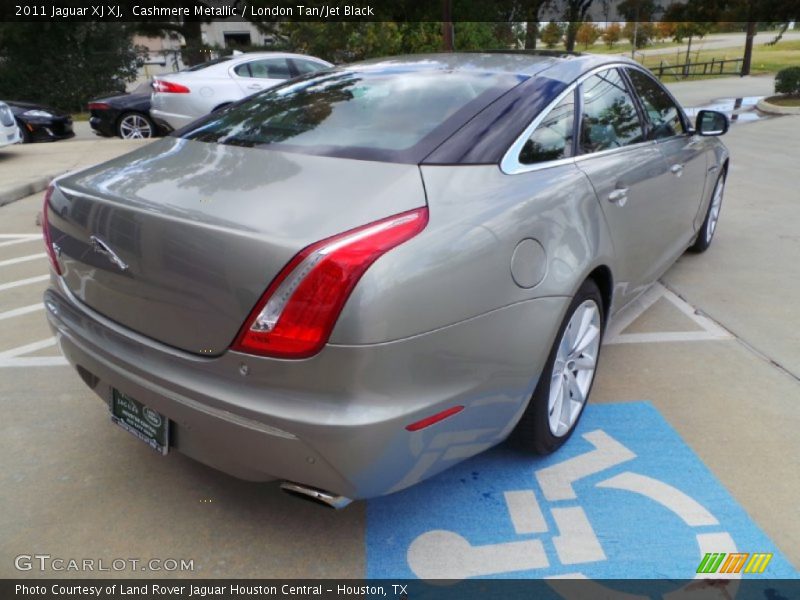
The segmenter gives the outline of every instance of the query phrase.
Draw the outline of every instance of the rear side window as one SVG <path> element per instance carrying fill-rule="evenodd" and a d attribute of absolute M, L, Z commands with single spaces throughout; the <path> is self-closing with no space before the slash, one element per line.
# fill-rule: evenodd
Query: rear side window
<path fill-rule="evenodd" d="M 622 147 L 644 141 L 644 133 L 635 104 L 620 75 L 616 69 L 610 69 L 591 76 L 581 84 L 583 109 L 580 127 L 580 149 L 584 154 Z"/>
<path fill-rule="evenodd" d="M 640 99 L 650 122 L 652 126 L 651 135 L 652 139 L 661 139 L 683 134 L 685 131 L 678 107 L 659 83 L 641 71 L 629 69 L 628 73 L 634 88 Z"/>
<path fill-rule="evenodd" d="M 541 162 L 555 160 L 572 156 L 573 137 L 575 112 L 574 93 L 570 93 L 555 106 L 544 118 L 536 128 L 521 150 L 518 161 L 522 164 L 533 164 Z"/>
<path fill-rule="evenodd" d="M 274 58 L 251 61 L 237 66 L 234 70 L 237 75 L 241 77 L 246 77 L 268 79 L 276 79 L 283 80 L 292 78 L 287 60 L 283 58 Z"/>
<path fill-rule="evenodd" d="M 399 72 L 395 68 L 384 72 L 377 70 L 337 70 L 299 80 L 259 93 L 219 114 L 213 116 L 182 134 L 186 139 L 249 147 L 277 146 L 289 150 L 317 154 L 372 158 L 368 150 L 380 151 L 391 161 L 391 154 L 412 149 L 437 130 L 451 129 L 520 82 L 514 75 L 466 71 L 417 71 Z"/>
<path fill-rule="evenodd" d="M 312 61 L 301 59 L 294 58 L 290 60 L 292 61 L 299 75 L 304 75 L 314 73 L 321 70 L 328 68 L 323 64 L 317 63 Z"/>

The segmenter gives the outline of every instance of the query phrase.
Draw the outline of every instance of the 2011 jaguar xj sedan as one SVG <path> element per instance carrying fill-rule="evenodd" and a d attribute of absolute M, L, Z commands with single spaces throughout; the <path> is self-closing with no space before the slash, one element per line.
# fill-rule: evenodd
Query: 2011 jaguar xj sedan
<path fill-rule="evenodd" d="M 548 56 L 510 53 L 412 56 L 365 62 L 306 76 L 250 97 L 132 153 L 58 180 L 45 194 L 45 236 L 53 280 L 44 297 L 48 318 L 63 353 L 85 381 L 107 404 L 111 419 L 163 454 L 173 449 L 235 476 L 257 481 L 281 480 L 284 490 L 336 507 L 410 486 L 510 437 L 537 453 L 551 453 L 571 436 L 591 390 L 606 321 L 655 281 L 686 248 L 703 252 L 712 240 L 720 212 L 729 153 L 715 137 L 728 129 L 725 115 L 704 110 L 693 125 L 668 91 L 635 62 L 591 56 Z"/>

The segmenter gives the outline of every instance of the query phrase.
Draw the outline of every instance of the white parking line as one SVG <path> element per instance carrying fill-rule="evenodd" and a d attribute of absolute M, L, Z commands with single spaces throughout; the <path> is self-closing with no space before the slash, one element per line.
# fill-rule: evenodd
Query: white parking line
<path fill-rule="evenodd" d="M 0 368 L 28 367 L 55 366 L 66 366 L 69 364 L 66 359 L 60 356 L 46 357 L 22 357 L 8 358 L 6 359 L 0 358 Z"/>
<path fill-rule="evenodd" d="M 54 337 L 35 342 L 0 352 L 0 359 L 14 358 L 52 346 L 56 344 L 56 339 Z"/>
<path fill-rule="evenodd" d="M 0 234 L 0 239 L 14 239 L 18 238 L 31 239 L 41 239 L 42 235 L 38 233 L 32 234 Z"/>
<path fill-rule="evenodd" d="M 60 356 L 52 356 L 30 357 L 23 355 L 56 345 L 56 338 L 49 338 L 0 352 L 0 368 L 19 367 L 54 366 L 68 365 L 66 359 Z"/>
<path fill-rule="evenodd" d="M 45 281 L 51 277 L 48 275 L 43 275 L 15 281 L 3 284 L 0 284 L 0 291 L 2 291 L 22 286 Z"/>
<path fill-rule="evenodd" d="M 30 305 L 7 311 L 0 313 L 0 321 L 18 316 L 24 315 L 30 313 L 40 310 L 44 308 L 44 303 L 38 303 L 36 304 Z"/>
<path fill-rule="evenodd" d="M 42 240 L 40 236 L 37 236 L 32 238 L 21 238 L 13 239 L 9 241 L 0 242 L 0 247 L 4 247 L 22 243 L 28 243 Z"/>
<path fill-rule="evenodd" d="M 45 253 L 36 253 L 38 254 L 29 255 L 5 260 L 0 262 L 0 267 L 25 262 L 46 258 L 47 254 Z"/>
<path fill-rule="evenodd" d="M 615 344 L 667 342 L 703 341 L 723 340 L 732 338 L 731 334 L 711 320 L 703 315 L 696 309 L 663 285 L 657 282 L 638 298 L 617 315 L 609 324 L 604 343 L 608 345 Z M 622 333 L 661 298 L 668 301 L 685 316 L 702 330 L 657 332 Z"/>

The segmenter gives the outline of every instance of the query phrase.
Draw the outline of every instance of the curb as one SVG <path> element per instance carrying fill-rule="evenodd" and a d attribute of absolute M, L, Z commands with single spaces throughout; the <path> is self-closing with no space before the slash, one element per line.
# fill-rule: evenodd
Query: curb
<path fill-rule="evenodd" d="M 42 176 L 28 183 L 8 188 L 4 190 L 0 190 L 0 206 L 6 205 L 28 196 L 45 190 L 49 183 L 58 176 L 58 174 Z"/>
<path fill-rule="evenodd" d="M 767 113 L 781 115 L 800 115 L 800 107 L 790 107 L 782 106 L 770 103 L 763 99 L 762 99 L 757 102 L 756 108 L 761 111 Z"/>

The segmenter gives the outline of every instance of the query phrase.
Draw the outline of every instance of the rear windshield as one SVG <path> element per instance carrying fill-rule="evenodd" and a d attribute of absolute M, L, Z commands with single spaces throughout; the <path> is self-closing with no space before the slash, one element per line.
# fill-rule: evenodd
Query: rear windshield
<path fill-rule="evenodd" d="M 521 78 L 515 75 L 477 72 L 432 70 L 401 72 L 385 70 L 369 71 L 338 70 L 306 77 L 255 95 L 179 133 L 186 139 L 248 147 L 266 147 L 308 153 L 380 160 L 414 160 L 422 147 L 431 150 L 482 108 L 520 82 Z"/>

